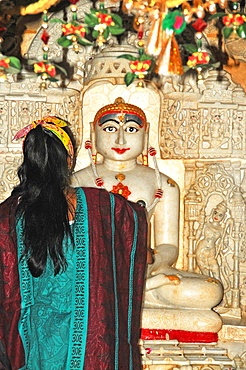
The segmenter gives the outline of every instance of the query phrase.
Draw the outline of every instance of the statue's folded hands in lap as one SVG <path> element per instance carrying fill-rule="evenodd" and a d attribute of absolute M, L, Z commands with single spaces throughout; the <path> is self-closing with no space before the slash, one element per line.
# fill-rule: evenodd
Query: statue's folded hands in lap
<path fill-rule="evenodd" d="M 91 142 L 87 144 L 91 158 L 91 165 L 74 173 L 72 181 L 72 186 L 100 186 L 114 193 L 119 193 L 131 201 L 138 202 L 146 207 L 151 225 L 150 246 L 154 256 L 154 262 L 148 265 L 147 270 L 145 297 L 143 305 L 143 313 L 142 326 L 146 328 L 159 329 L 168 329 L 218 333 L 221 327 L 221 320 L 218 314 L 211 310 L 222 300 L 223 290 L 221 283 L 217 280 L 203 275 L 176 269 L 173 265 L 177 262 L 179 251 L 179 208 L 180 198 L 178 185 L 169 177 L 159 172 L 155 158 L 155 150 L 148 148 L 149 126 L 144 112 L 137 106 L 125 103 L 123 99 L 117 98 L 115 103 L 105 106 L 98 111 L 91 126 Z M 154 169 L 148 166 L 148 157 L 153 157 Z M 97 153 L 101 154 L 102 160 L 97 163 Z"/>

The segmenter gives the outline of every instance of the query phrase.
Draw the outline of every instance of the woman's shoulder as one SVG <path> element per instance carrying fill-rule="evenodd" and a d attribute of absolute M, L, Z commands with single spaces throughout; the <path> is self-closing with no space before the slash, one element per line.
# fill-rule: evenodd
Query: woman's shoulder
<path fill-rule="evenodd" d="M 13 211 L 13 207 L 15 211 L 18 204 L 18 197 L 16 196 L 9 196 L 9 197 L 5 199 L 1 204 L 0 202 L 0 216 L 1 216 L 7 212 L 8 213 L 9 211 Z"/>
<path fill-rule="evenodd" d="M 14 225 L 15 225 L 15 221 L 16 211 L 18 203 L 18 197 L 16 196 L 10 196 L 0 204 L 0 235 L 4 234 L 4 235 L 11 230 L 12 230 Z"/>

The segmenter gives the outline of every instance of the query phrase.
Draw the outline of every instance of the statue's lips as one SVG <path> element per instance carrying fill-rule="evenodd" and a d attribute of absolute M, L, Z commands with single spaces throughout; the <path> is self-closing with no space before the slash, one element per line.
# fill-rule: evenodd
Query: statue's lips
<path fill-rule="evenodd" d="M 123 154 L 128 150 L 130 150 L 130 148 L 110 148 L 119 154 Z"/>

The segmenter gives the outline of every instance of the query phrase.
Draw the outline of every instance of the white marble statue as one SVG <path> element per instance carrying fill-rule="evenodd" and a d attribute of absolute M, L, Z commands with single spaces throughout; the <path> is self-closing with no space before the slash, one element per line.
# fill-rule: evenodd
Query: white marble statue
<path fill-rule="evenodd" d="M 179 188 L 174 181 L 158 171 L 154 155 L 155 151 L 151 148 L 148 155 L 148 125 L 145 114 L 140 108 L 126 103 L 119 97 L 115 102 L 100 109 L 97 113 L 91 127 L 91 146 L 88 144 L 91 155 L 92 165 L 80 170 L 74 174 L 72 182 L 73 186 L 101 186 L 112 192 L 119 193 L 134 202 L 139 202 L 145 206 L 152 225 L 150 239 L 152 243 L 151 248 L 154 253 L 154 262 L 148 266 L 142 325 L 156 328 L 156 316 L 158 312 L 166 318 L 159 319 L 159 325 L 171 329 L 212 332 L 218 332 L 221 327 L 221 320 L 218 314 L 212 311 L 213 307 L 219 304 L 223 295 L 223 288 L 219 281 L 204 275 L 178 270 L 173 267 L 178 258 L 179 250 Z M 155 161 L 154 169 L 148 167 L 148 157 Z M 101 155 L 102 161 L 96 163 L 97 152 Z"/>

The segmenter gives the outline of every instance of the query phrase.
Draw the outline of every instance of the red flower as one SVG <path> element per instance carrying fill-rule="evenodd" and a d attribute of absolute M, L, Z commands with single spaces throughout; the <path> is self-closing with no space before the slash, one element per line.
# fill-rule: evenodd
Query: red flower
<path fill-rule="evenodd" d="M 115 186 L 112 187 L 114 188 L 110 191 L 115 194 L 119 194 L 126 198 L 127 200 L 128 198 L 128 197 L 131 193 L 128 188 L 129 187 L 122 184 L 123 183 L 119 183 Z"/>
<path fill-rule="evenodd" d="M 0 62 L 0 69 L 1 67 L 4 68 L 9 68 L 9 59 L 7 58 L 3 59 L 1 59 Z"/>
<path fill-rule="evenodd" d="M 208 64 L 210 60 L 209 54 L 206 52 L 195 52 L 190 56 L 188 58 L 187 65 L 191 68 L 201 64 Z"/>
<path fill-rule="evenodd" d="M 47 72 L 49 76 L 54 77 L 55 77 L 56 73 L 56 69 L 55 66 L 54 66 L 50 64 L 46 64 L 45 66 L 46 68 L 46 72 Z"/>
<path fill-rule="evenodd" d="M 130 61 L 130 68 L 133 73 L 142 73 L 142 74 L 147 72 L 151 65 L 151 60 L 139 61 L 141 60 Z"/>
<path fill-rule="evenodd" d="M 84 26 L 74 26 L 73 24 L 69 23 L 67 24 L 63 24 L 62 27 L 62 31 L 64 36 L 73 35 L 79 35 L 80 37 L 84 37 L 86 33 Z"/>
<path fill-rule="evenodd" d="M 239 26 L 245 23 L 246 21 L 246 17 L 244 15 L 236 14 L 230 14 L 228 15 L 223 17 L 222 20 L 225 26 L 227 26 L 227 27 L 232 25 Z"/>
<path fill-rule="evenodd" d="M 97 13 L 97 18 L 98 16 L 99 23 L 104 24 L 107 26 L 113 26 L 116 24 L 113 21 L 112 17 L 110 15 L 101 13 Z"/>
<path fill-rule="evenodd" d="M 41 74 L 46 72 L 50 77 L 55 77 L 56 73 L 56 67 L 51 64 L 47 64 L 43 62 L 39 62 L 34 64 L 34 72 L 38 74 Z"/>
<path fill-rule="evenodd" d="M 70 23 L 66 24 L 63 24 L 62 27 L 62 31 L 64 36 L 71 35 L 75 34 L 74 33 L 74 29 L 75 29 L 74 25 L 73 25 Z"/>
<path fill-rule="evenodd" d="M 78 26 L 74 28 L 75 32 L 76 35 L 77 33 L 80 37 L 84 37 L 86 33 L 86 31 L 84 27 L 82 26 Z"/>

